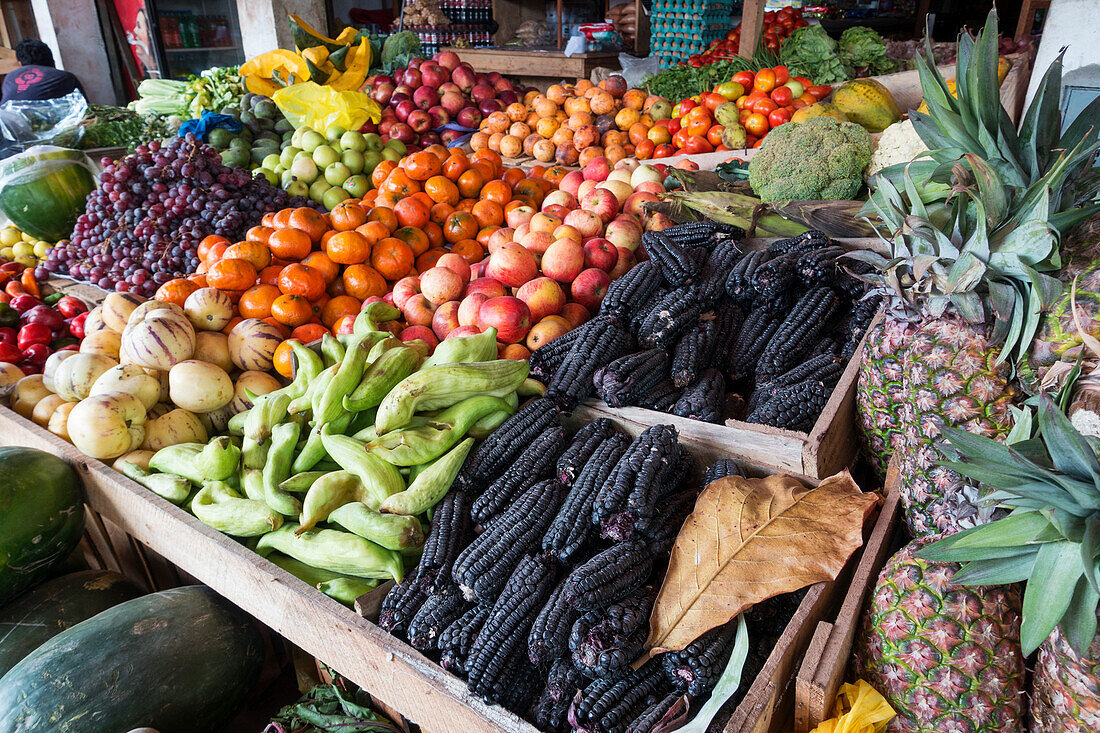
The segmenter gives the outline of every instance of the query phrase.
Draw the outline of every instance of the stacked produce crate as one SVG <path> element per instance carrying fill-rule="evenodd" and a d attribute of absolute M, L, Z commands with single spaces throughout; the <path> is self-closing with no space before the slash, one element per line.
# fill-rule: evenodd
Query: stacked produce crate
<path fill-rule="evenodd" d="M 731 11 L 731 0 L 703 0 L 699 3 L 693 3 L 688 0 L 655 0 L 652 7 L 651 28 L 651 48 L 663 68 L 670 67 L 692 55 L 702 52 L 713 41 L 721 37 L 729 26 Z"/>

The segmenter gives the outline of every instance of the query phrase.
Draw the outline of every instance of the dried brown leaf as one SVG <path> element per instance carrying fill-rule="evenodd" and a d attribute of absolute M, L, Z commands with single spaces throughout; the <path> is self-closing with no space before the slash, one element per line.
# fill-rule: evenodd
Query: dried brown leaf
<path fill-rule="evenodd" d="M 862 493 L 847 471 L 824 480 L 817 488 L 808 488 L 792 476 L 776 475 L 761 479 L 732 476 L 715 481 L 706 487 L 680 532 L 673 549 L 669 568 L 651 615 L 650 632 L 646 647 L 650 654 L 682 649 L 709 629 L 725 624 L 753 604 L 819 582 L 835 579 L 852 553 L 863 544 L 862 531 L 865 519 L 878 500 L 877 494 Z"/>

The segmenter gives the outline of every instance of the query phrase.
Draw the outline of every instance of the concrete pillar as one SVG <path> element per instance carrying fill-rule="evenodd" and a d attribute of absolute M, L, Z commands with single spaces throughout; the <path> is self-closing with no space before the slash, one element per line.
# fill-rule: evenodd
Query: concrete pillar
<path fill-rule="evenodd" d="M 1030 104 L 1045 73 L 1062 48 L 1067 47 L 1063 59 L 1063 83 L 1084 86 L 1100 86 L 1100 44 L 1096 43 L 1095 34 L 1100 21 L 1100 3 L 1095 0 L 1053 0 L 1043 27 L 1043 32 L 1025 102 Z"/>
<path fill-rule="evenodd" d="M 328 34 L 326 4 L 324 0 L 236 0 L 241 29 L 244 54 L 247 59 L 278 48 L 293 50 L 294 46 L 288 24 L 288 16 L 294 14 L 322 33 Z"/>
<path fill-rule="evenodd" d="M 40 39 L 52 49 L 57 67 L 71 72 L 79 78 L 91 103 L 98 104 L 117 104 L 111 77 L 111 72 L 104 39 L 93 0 L 30 0 L 37 25 Z"/>

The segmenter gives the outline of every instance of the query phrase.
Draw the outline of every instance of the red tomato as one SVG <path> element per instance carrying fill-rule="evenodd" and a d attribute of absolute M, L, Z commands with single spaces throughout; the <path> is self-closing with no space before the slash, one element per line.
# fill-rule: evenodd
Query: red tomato
<path fill-rule="evenodd" d="M 751 146 L 752 148 L 756 148 L 760 147 L 763 143 L 764 142 L 764 138 L 755 141 Z"/>
<path fill-rule="evenodd" d="M 681 117 L 694 108 L 699 105 L 693 100 L 689 99 L 684 99 L 677 104 L 673 109 L 673 117 L 677 118 Z"/>
<path fill-rule="evenodd" d="M 666 158 L 676 154 L 676 152 L 672 145 L 666 143 L 655 147 L 653 154 L 653 158 Z"/>
<path fill-rule="evenodd" d="M 750 134 L 746 136 L 746 147 L 748 148 L 755 147 L 755 143 L 757 142 L 758 138 Z"/>
<path fill-rule="evenodd" d="M 737 73 L 732 77 L 732 81 L 739 83 L 746 89 L 750 89 L 753 87 L 755 75 L 750 71 L 743 71 Z"/>
<path fill-rule="evenodd" d="M 793 99 L 792 91 L 789 87 L 783 86 L 777 86 L 771 93 L 771 99 L 780 107 L 784 107 L 791 103 Z"/>
<path fill-rule="evenodd" d="M 810 87 L 808 91 L 818 100 L 823 99 L 832 93 L 832 87 L 828 85 L 818 85 Z"/>
<path fill-rule="evenodd" d="M 754 89 L 763 93 L 769 93 L 776 85 L 776 79 L 774 71 L 770 69 L 762 69 L 756 74 L 754 82 Z"/>
<path fill-rule="evenodd" d="M 748 118 L 754 113 L 750 110 L 744 110 L 739 113 L 739 119 L 738 117 L 739 124 L 743 127 L 746 125 Z"/>
<path fill-rule="evenodd" d="M 658 120 L 654 122 L 654 126 L 659 126 L 663 127 L 668 128 L 672 120 L 666 118 L 664 119 Z"/>
<path fill-rule="evenodd" d="M 789 69 L 784 65 L 780 65 L 772 68 L 775 75 L 777 85 L 782 85 L 787 83 L 790 78 Z"/>
<path fill-rule="evenodd" d="M 705 124 L 708 129 L 713 122 L 713 118 L 709 109 L 705 107 L 701 106 L 690 110 L 687 114 L 682 117 L 681 122 L 682 126 L 687 127 Z M 699 133 L 690 133 L 694 135 Z"/>
<path fill-rule="evenodd" d="M 707 131 L 706 138 L 711 145 L 718 146 L 722 144 L 722 134 L 725 128 L 721 125 L 715 124 Z"/>
<path fill-rule="evenodd" d="M 743 110 L 747 108 L 751 105 L 752 101 L 747 94 L 736 99 L 734 103 L 739 110 Z"/>
<path fill-rule="evenodd" d="M 768 118 L 768 122 L 771 129 L 773 129 L 781 125 L 790 121 L 790 113 L 784 109 L 777 109 L 769 113 Z"/>
<path fill-rule="evenodd" d="M 753 135 L 761 137 L 770 130 L 767 118 L 763 114 L 757 113 L 751 113 L 746 119 L 744 125 L 747 131 Z"/>
<path fill-rule="evenodd" d="M 707 92 L 700 96 L 705 108 L 711 112 L 714 112 L 718 106 L 726 102 L 727 100 L 724 96 L 718 93 Z"/>
<path fill-rule="evenodd" d="M 667 126 L 671 134 L 674 134 L 680 130 L 682 126 L 681 120 L 677 118 L 669 119 Z"/>
<path fill-rule="evenodd" d="M 680 149 L 684 148 L 687 142 L 689 135 L 688 128 L 683 128 L 673 135 L 671 143 L 675 148 Z"/>
<path fill-rule="evenodd" d="M 813 82 L 807 78 L 802 76 L 796 76 L 791 78 L 803 85 L 804 90 L 813 86 Z"/>
<path fill-rule="evenodd" d="M 723 144 L 719 144 L 715 146 L 715 150 L 716 152 L 723 151 L 727 151 L 731 149 L 729 148 Z"/>
<path fill-rule="evenodd" d="M 766 115 L 775 110 L 780 106 L 774 101 L 768 98 L 763 98 L 752 105 L 751 110 L 756 113 Z"/>
<path fill-rule="evenodd" d="M 693 135 L 688 138 L 687 143 L 684 147 L 684 152 L 691 154 L 695 154 L 713 152 L 713 145 L 709 143 L 705 137 L 697 135 Z"/>
<path fill-rule="evenodd" d="M 807 102 L 804 97 L 793 99 L 790 105 L 792 107 L 796 110 L 809 106 Z"/>

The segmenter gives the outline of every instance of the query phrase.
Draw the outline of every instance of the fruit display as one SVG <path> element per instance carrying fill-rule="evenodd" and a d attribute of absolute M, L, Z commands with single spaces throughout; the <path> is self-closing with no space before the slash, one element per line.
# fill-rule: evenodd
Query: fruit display
<path fill-rule="evenodd" d="M 801 8 L 788 6 L 775 11 L 770 10 L 765 12 L 763 20 L 763 30 L 760 42 L 763 47 L 772 52 L 778 52 L 782 43 L 796 30 L 810 25 L 803 17 Z M 737 56 L 740 48 L 741 22 L 737 22 L 723 39 L 713 41 L 702 54 L 689 57 L 684 63 L 693 66 L 700 66 L 721 59 Z"/>
<path fill-rule="evenodd" d="M 205 142 L 220 152 L 223 164 L 230 168 L 255 169 L 270 155 L 280 153 L 282 144 L 295 129 L 285 118 L 271 99 L 264 96 L 246 92 L 233 103 L 223 107 L 217 111 L 241 122 L 242 129 L 238 132 L 233 132 L 226 128 L 218 127 L 209 131 Z M 269 182 L 276 185 L 277 181 L 269 178 Z"/>
<path fill-rule="evenodd" d="M 238 240 L 248 228 L 258 223 L 264 212 L 305 201 L 294 198 L 263 180 L 252 178 L 248 171 L 226 167 L 212 147 L 202 144 L 190 134 L 164 145 L 157 141 L 138 147 L 135 153 L 118 161 L 104 160 L 97 187 L 89 196 L 72 232 L 72 239 L 60 242 L 48 254 L 44 269 L 93 283 L 106 290 L 132 291 L 149 296 L 168 280 L 191 273 L 198 265 L 197 247 L 205 237 L 214 234 Z"/>
<path fill-rule="evenodd" d="M 85 205 L 85 199 L 96 187 L 94 168 L 85 154 L 75 150 L 38 146 L 0 162 L 0 211 L 18 228 L 36 238 L 55 242 L 72 234 L 74 226 Z"/>
<path fill-rule="evenodd" d="M 0 284 L 4 285 L 0 297 L 0 365 L 7 370 L 6 377 L 16 377 L 17 372 L 26 375 L 41 374 L 50 356 L 58 352 L 77 350 L 83 339 L 88 307 L 81 299 L 58 293 L 43 297 L 40 284 L 35 278 L 35 270 L 13 262 L 0 265 Z M 10 385 L 9 379 L 3 379 L 3 385 Z"/>
<path fill-rule="evenodd" d="M 9 225 L 0 229 L 0 259 L 16 262 L 25 267 L 35 268 L 45 260 L 54 243 L 35 238 L 13 225 Z"/>

